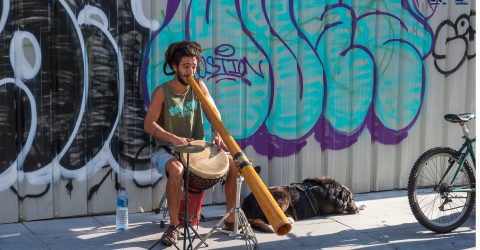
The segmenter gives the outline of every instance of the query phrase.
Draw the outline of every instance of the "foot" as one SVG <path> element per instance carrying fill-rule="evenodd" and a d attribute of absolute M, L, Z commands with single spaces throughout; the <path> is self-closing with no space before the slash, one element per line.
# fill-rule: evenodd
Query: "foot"
<path fill-rule="evenodd" d="M 182 235 L 179 224 L 177 225 L 170 225 L 162 236 L 160 240 L 161 244 L 165 246 L 170 246 L 177 243 L 178 237 Z"/>
<path fill-rule="evenodd" d="M 226 231 L 233 231 L 234 229 L 234 222 L 232 221 L 233 222 L 224 221 L 224 227 L 222 229 Z M 238 229 L 240 229 L 240 223 L 238 223 Z"/>

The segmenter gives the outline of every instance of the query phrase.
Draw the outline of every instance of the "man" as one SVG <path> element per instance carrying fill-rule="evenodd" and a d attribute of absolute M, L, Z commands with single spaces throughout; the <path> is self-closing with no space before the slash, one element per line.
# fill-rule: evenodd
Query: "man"
<path fill-rule="evenodd" d="M 194 75 L 197 71 L 201 56 L 201 47 L 199 43 L 188 41 L 172 43 L 165 52 L 164 74 L 169 75 L 174 75 L 173 79 L 156 88 L 153 93 L 144 122 L 144 130 L 156 139 L 156 152 L 154 156 L 158 171 L 162 172 L 165 168 L 167 179 L 167 184 L 166 188 L 170 225 L 167 230 L 162 236 L 161 243 L 168 246 L 176 242 L 180 234 L 178 214 L 182 195 L 182 184 L 184 167 L 180 161 L 165 150 L 163 146 L 176 146 L 185 144 L 193 140 L 203 139 L 204 135 L 203 127 L 202 112 L 199 102 L 187 80 L 187 76 Z M 235 196 L 236 188 L 235 184 L 236 172 L 232 157 L 229 155 L 229 172 L 226 179 L 225 189 L 227 212 L 235 206 Z M 203 81 L 197 80 L 200 88 L 215 109 L 219 113 L 207 88 Z M 230 215 L 225 221 L 224 230 L 233 230 L 234 216 Z M 212 142 L 221 148 L 225 146 L 217 131 L 214 131 L 214 136 Z M 173 71 L 167 73 L 167 66 Z"/>

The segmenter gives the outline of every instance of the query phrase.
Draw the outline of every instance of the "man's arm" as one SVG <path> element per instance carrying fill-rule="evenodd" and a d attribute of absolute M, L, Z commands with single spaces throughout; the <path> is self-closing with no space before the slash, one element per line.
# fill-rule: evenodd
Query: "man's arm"
<path fill-rule="evenodd" d="M 151 102 L 148 108 L 147 113 L 144 120 L 144 131 L 149 134 L 156 139 L 164 141 L 171 142 L 173 146 L 185 144 L 191 139 L 183 138 L 179 137 L 166 131 L 160 126 L 159 126 L 157 122 L 159 118 L 163 108 L 164 100 L 164 93 L 162 87 L 157 87 L 153 93 L 152 96 Z"/>

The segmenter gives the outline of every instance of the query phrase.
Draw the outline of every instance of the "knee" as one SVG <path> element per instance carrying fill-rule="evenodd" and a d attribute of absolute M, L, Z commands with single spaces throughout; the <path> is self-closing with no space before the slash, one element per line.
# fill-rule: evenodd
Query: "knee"
<path fill-rule="evenodd" d="M 237 174 L 238 170 L 232 158 L 230 156 L 229 161 L 229 173 L 230 175 L 235 174 Z"/>
<path fill-rule="evenodd" d="M 228 174 L 231 178 L 235 178 L 237 175 L 238 173 L 239 175 L 239 170 L 235 167 L 230 167 Z"/>
<path fill-rule="evenodd" d="M 183 171 L 183 165 L 178 161 L 173 161 L 168 163 L 167 162 L 166 170 L 168 173 L 168 177 L 169 179 L 178 180 L 182 177 Z"/>

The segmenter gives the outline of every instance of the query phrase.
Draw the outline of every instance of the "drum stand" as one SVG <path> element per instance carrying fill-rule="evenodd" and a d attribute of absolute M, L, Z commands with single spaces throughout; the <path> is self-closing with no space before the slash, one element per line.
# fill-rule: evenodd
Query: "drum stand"
<path fill-rule="evenodd" d="M 202 240 L 200 244 L 200 246 L 203 242 L 207 248 L 209 246 L 207 245 L 204 239 L 202 239 L 195 229 L 192 226 L 188 218 L 188 193 L 189 171 L 189 153 L 187 153 L 187 162 L 185 167 L 184 182 L 185 201 L 184 208 L 184 214 L 183 224 L 184 230 L 183 249 L 193 249 L 193 240 L 197 237 Z M 192 240 L 190 229 L 191 230 L 192 230 L 195 235 Z M 187 237 L 188 239 L 188 246 L 186 245 L 187 241 Z"/>
<path fill-rule="evenodd" d="M 235 207 L 230 210 L 209 232 L 202 240 L 200 243 L 198 243 L 194 249 L 198 249 L 214 232 L 218 231 L 227 233 L 231 236 L 240 236 L 245 239 L 245 243 L 248 249 L 254 250 L 258 249 L 258 241 L 244 213 L 240 207 L 240 199 L 241 185 L 244 179 L 244 177 L 238 174 L 236 182 L 236 194 Z M 221 225 L 230 214 L 234 214 L 234 227 L 232 232 L 221 229 Z"/>

